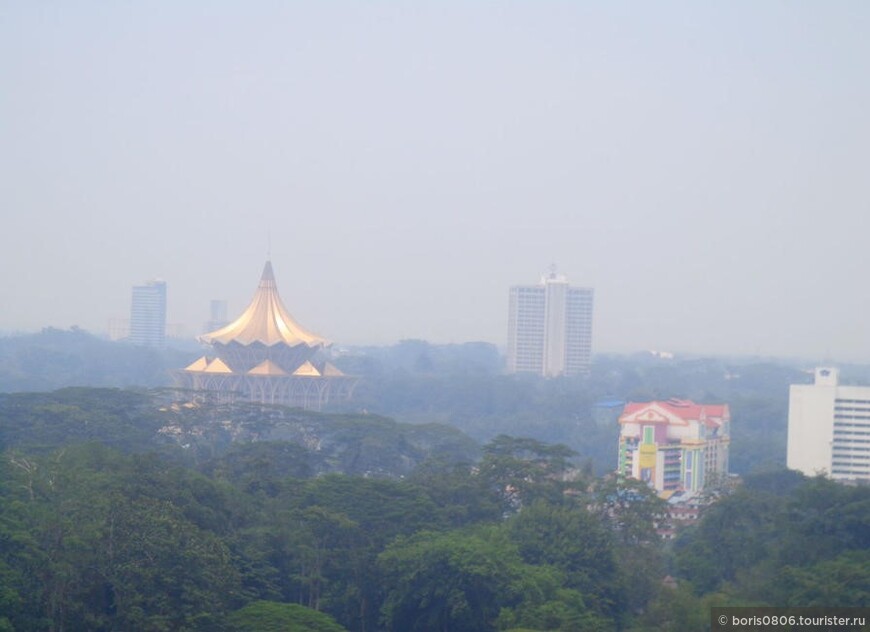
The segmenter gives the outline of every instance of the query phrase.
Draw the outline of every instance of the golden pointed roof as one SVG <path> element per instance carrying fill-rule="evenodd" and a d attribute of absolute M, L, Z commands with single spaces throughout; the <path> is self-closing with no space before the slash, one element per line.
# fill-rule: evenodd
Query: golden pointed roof
<path fill-rule="evenodd" d="M 301 376 L 320 377 L 321 373 L 317 369 L 310 361 L 306 361 L 296 369 L 293 373 L 294 376 Z"/>
<path fill-rule="evenodd" d="M 183 369 L 186 371 L 197 372 L 205 370 L 208 365 L 208 360 L 206 356 L 203 356 L 198 359 Z"/>
<path fill-rule="evenodd" d="M 232 371 L 220 358 L 216 358 L 212 360 L 204 370 L 205 373 L 228 374 L 232 373 Z"/>
<path fill-rule="evenodd" d="M 267 346 L 271 346 L 282 343 L 291 346 L 303 344 L 312 347 L 330 345 L 329 341 L 303 328 L 290 314 L 284 306 L 280 299 L 270 261 L 267 261 L 257 290 L 250 304 L 241 316 L 227 326 L 199 337 L 200 341 L 211 344 L 216 343 L 228 344 L 233 341 L 246 346 L 258 342 Z"/>
<path fill-rule="evenodd" d="M 343 376 L 345 375 L 342 371 L 332 364 L 328 362 L 326 362 L 321 373 L 325 376 Z"/>
<path fill-rule="evenodd" d="M 255 375 L 287 375 L 287 372 L 275 363 L 268 359 L 248 371 L 248 374 Z"/>

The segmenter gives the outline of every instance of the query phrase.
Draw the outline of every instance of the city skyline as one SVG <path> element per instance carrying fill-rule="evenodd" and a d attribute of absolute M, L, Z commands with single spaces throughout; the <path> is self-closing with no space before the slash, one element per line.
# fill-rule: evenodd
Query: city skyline
<path fill-rule="evenodd" d="M 144 278 L 167 280 L 168 323 L 184 323 L 192 338 L 209 318 L 209 300 L 221 298 L 231 314 L 245 306 L 249 283 L 271 251 L 289 310 L 339 344 L 389 344 L 406 338 L 450 342 L 487 341 L 503 347 L 507 329 L 506 288 L 534 281 L 553 261 L 576 285 L 596 288 L 595 351 L 659 349 L 679 353 L 804 357 L 821 363 L 870 361 L 870 292 L 852 280 L 863 278 L 863 240 L 870 218 L 870 184 L 866 177 L 870 98 L 870 4 L 702 6 L 670 1 L 655 6 L 581 3 L 390 5 L 330 4 L 180 5 L 158 2 L 143 6 L 9 4 L 0 21 L 0 73 L 8 92 L 0 103 L 0 267 L 4 299 L 0 332 L 79 327 L 97 333 L 129 313 L 129 287 Z"/>

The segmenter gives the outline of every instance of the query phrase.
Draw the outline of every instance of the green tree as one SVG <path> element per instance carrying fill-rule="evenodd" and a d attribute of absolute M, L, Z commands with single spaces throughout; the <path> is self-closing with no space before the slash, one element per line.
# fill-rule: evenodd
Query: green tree
<path fill-rule="evenodd" d="M 516 511 L 521 505 L 531 503 L 538 499 L 546 499 L 552 502 L 558 502 L 567 486 L 566 479 L 571 463 L 569 459 L 575 455 L 574 451 L 563 445 L 552 445 L 528 438 L 519 438 L 500 435 L 484 446 L 484 455 L 479 467 L 480 475 L 490 486 L 502 495 L 504 512 Z"/>
<path fill-rule="evenodd" d="M 216 616 L 240 597 L 238 579 L 228 547 L 218 536 L 197 526 L 185 515 L 185 507 L 164 497 L 186 498 L 186 480 L 178 476 L 171 487 L 156 482 L 134 459 L 99 446 L 88 445 L 64 450 L 47 459 L 35 459 L 29 472 L 13 466 L 6 471 L 14 475 L 4 483 L 4 494 L 8 499 L 10 488 L 19 498 L 4 508 L 0 522 L 28 534 L 27 539 L 15 536 L 5 562 L 18 569 L 18 578 L 28 578 L 26 610 L 12 621 L 16 627 L 54 630 L 167 629 L 210 629 Z M 151 482 L 143 485 L 140 476 Z"/>
<path fill-rule="evenodd" d="M 784 567 L 779 571 L 777 580 L 771 583 L 769 592 L 776 603 L 780 603 L 786 606 L 807 607 L 865 607 L 870 601 L 870 552 L 864 550 L 845 552 L 833 559 L 820 562 L 804 568 Z"/>
<path fill-rule="evenodd" d="M 632 631 L 643 632 L 654 630 L 661 632 L 672 632 L 697 631 L 709 629 L 710 621 L 709 609 L 696 597 L 692 588 L 687 583 L 681 583 L 676 586 L 661 586 L 655 598 L 650 601 L 642 614 L 631 629 Z"/>
<path fill-rule="evenodd" d="M 525 600 L 540 603 L 558 584 L 558 575 L 551 569 L 523 564 L 516 548 L 497 526 L 466 533 L 460 532 L 435 533 L 421 532 L 409 538 L 400 538 L 379 556 L 378 565 L 384 579 L 385 600 L 382 608 L 383 622 L 388 630 L 406 632 L 482 632 L 495 629 L 500 610 L 514 606 Z"/>
<path fill-rule="evenodd" d="M 675 547 L 677 565 L 682 576 L 686 578 L 702 593 L 716 590 L 723 582 L 734 581 L 739 573 L 766 559 L 773 553 L 770 544 L 779 536 L 776 516 L 784 510 L 784 501 L 772 495 L 739 490 L 735 494 L 708 508 L 703 519 L 695 530 L 685 532 L 677 541 Z"/>
<path fill-rule="evenodd" d="M 226 619 L 228 632 L 342 632 L 346 630 L 328 615 L 297 604 L 282 603 L 267 601 L 256 601 L 228 615 Z"/>
<path fill-rule="evenodd" d="M 467 526 L 478 523 L 499 521 L 502 513 L 500 496 L 470 464 L 457 464 L 431 459 L 418 466 L 409 478 L 409 482 L 414 485 L 433 502 L 437 509 L 437 517 L 435 527 L 441 525 L 452 528 Z"/>
<path fill-rule="evenodd" d="M 596 482 L 590 500 L 591 511 L 608 527 L 614 539 L 614 551 L 621 577 L 621 583 L 630 588 L 624 591 L 625 599 L 621 609 L 629 612 L 643 609 L 648 601 L 655 595 L 660 581 L 664 574 L 664 564 L 662 542 L 656 531 L 656 525 L 666 516 L 665 504 L 646 483 L 633 479 L 611 476 Z"/>
<path fill-rule="evenodd" d="M 526 600 L 513 608 L 503 608 L 497 622 L 498 629 L 510 632 L 539 632 L 548 631 L 573 632 L 580 630 L 587 632 L 611 632 L 617 628 L 614 621 L 588 608 L 582 594 L 575 590 L 560 588 L 547 595 L 545 602 Z"/>
<path fill-rule="evenodd" d="M 321 610 L 321 601 L 326 591 L 326 585 L 346 568 L 343 563 L 349 559 L 357 547 L 358 525 L 343 514 L 331 511 L 317 506 L 307 508 L 298 515 L 298 524 L 303 528 L 304 534 L 297 552 L 301 564 L 297 575 L 305 593 L 305 602 L 308 607 L 315 610 Z"/>
<path fill-rule="evenodd" d="M 610 617 L 619 612 L 623 599 L 612 535 L 598 518 L 581 506 L 554 506 L 538 500 L 530 506 L 526 507 L 508 523 L 511 540 L 515 543 L 524 561 L 534 565 L 550 565 L 563 572 L 563 587 L 578 591 L 589 608 Z"/>
<path fill-rule="evenodd" d="M 666 516 L 666 505 L 646 483 L 635 479 L 618 476 L 610 476 L 596 481 L 591 500 L 592 511 L 611 527 L 618 543 L 628 546 L 657 546 L 660 542 L 656 529 L 656 524 Z"/>

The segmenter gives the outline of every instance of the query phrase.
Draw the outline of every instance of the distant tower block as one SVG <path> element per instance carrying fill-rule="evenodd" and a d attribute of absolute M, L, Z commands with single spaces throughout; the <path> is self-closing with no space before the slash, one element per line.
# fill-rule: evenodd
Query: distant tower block
<path fill-rule="evenodd" d="M 249 306 L 234 322 L 198 337 L 200 341 L 211 345 L 215 357 L 203 356 L 184 369 L 172 372 L 177 386 L 212 394 L 220 401 L 232 401 L 238 398 L 266 404 L 279 404 L 317 410 L 332 400 L 348 400 L 351 396 L 358 378 L 345 375 L 321 356 L 331 342 L 303 328 L 289 313 L 280 300 L 271 264 L 267 260 L 259 285 Z"/>
<path fill-rule="evenodd" d="M 554 265 L 538 285 L 511 287 L 509 296 L 508 371 L 512 373 L 532 373 L 547 376 L 586 374 L 590 370 L 592 342 L 593 289 L 570 286 L 564 276 L 557 275 Z"/>
<path fill-rule="evenodd" d="M 161 280 L 153 280 L 141 286 L 133 286 L 132 291 L 131 316 L 130 320 L 129 341 L 136 345 L 150 347 L 161 348 L 165 346 L 166 329 L 166 283 Z"/>
<path fill-rule="evenodd" d="M 810 476 L 824 472 L 834 480 L 870 482 L 870 386 L 840 385 L 838 369 L 831 367 L 820 367 L 815 370 L 813 384 L 790 385 L 787 448 L 787 466 Z"/>
<path fill-rule="evenodd" d="M 210 318 L 203 329 L 207 332 L 215 331 L 224 327 L 228 324 L 227 313 L 227 300 L 215 299 L 210 301 Z"/>

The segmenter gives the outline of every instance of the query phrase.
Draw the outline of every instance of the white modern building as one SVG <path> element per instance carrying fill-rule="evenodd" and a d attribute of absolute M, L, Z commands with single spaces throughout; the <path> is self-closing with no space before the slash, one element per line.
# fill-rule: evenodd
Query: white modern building
<path fill-rule="evenodd" d="M 790 386 L 787 456 L 787 466 L 810 476 L 823 473 L 834 479 L 870 481 L 870 386 L 840 386 L 837 368 L 816 368 L 814 384 Z"/>
<path fill-rule="evenodd" d="M 571 375 L 588 373 L 591 361 L 593 302 L 593 289 L 570 286 L 566 278 L 553 270 L 537 285 L 512 287 L 509 294 L 508 371 L 512 373 L 533 373 L 546 376 Z"/>
<path fill-rule="evenodd" d="M 165 346 L 166 330 L 166 283 L 160 279 L 132 288 L 132 298 L 129 337 L 131 343 L 141 346 L 161 348 Z"/>

